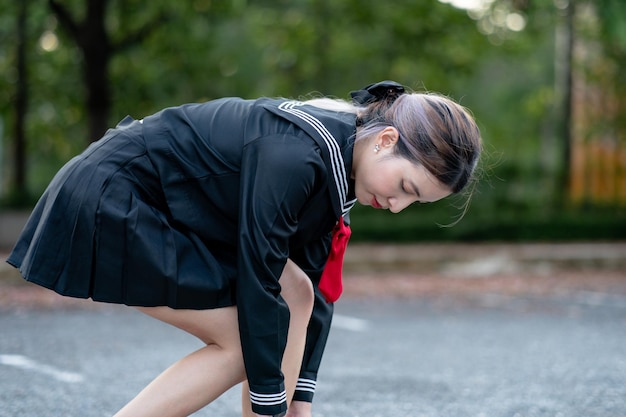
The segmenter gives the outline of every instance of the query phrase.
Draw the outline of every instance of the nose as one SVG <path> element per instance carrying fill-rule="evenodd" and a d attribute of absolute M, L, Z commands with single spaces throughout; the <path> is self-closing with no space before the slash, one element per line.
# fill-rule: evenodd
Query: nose
<path fill-rule="evenodd" d="M 402 198 L 392 197 L 388 199 L 388 204 L 389 210 L 393 213 L 399 213 L 415 201 L 413 198 Z"/>

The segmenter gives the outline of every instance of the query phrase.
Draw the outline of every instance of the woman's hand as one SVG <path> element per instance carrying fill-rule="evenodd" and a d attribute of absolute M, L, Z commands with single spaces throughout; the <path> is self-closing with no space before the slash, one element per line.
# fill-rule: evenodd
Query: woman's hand
<path fill-rule="evenodd" d="M 264 415 L 253 413 L 253 416 L 256 417 L 274 417 L 276 416 Z M 284 417 L 282 416 L 286 417 L 286 415 L 284 414 L 280 414 L 279 416 Z"/>
<path fill-rule="evenodd" d="M 286 417 L 312 417 L 312 404 L 308 402 L 298 401 L 292 401 L 289 407 L 287 412 Z"/>
<path fill-rule="evenodd" d="M 312 404 L 308 402 L 296 401 L 292 401 L 285 417 L 312 417 Z M 254 413 L 254 417 L 269 417 L 266 415 L 262 415 Z"/>

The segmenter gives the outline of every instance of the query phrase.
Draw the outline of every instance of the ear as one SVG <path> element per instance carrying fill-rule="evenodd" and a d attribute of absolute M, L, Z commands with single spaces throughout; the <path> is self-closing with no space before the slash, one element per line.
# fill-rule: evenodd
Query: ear
<path fill-rule="evenodd" d="M 399 138 L 399 133 L 396 128 L 392 126 L 388 126 L 379 133 L 377 143 L 380 143 L 381 148 L 385 148 L 392 147 L 396 144 Z"/>

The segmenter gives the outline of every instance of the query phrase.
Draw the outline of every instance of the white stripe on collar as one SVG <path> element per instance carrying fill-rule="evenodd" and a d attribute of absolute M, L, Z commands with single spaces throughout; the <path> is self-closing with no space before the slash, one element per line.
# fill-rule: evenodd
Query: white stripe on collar
<path fill-rule="evenodd" d="M 333 175 L 342 209 L 342 215 L 346 215 L 356 202 L 356 198 L 347 202 L 348 186 L 347 176 L 344 161 L 341 155 L 341 150 L 337 141 L 320 120 L 306 112 L 295 107 L 305 104 L 298 101 L 287 101 L 280 104 L 278 108 L 299 118 L 311 125 L 321 137 L 324 141 L 328 149 L 330 156 Z"/>

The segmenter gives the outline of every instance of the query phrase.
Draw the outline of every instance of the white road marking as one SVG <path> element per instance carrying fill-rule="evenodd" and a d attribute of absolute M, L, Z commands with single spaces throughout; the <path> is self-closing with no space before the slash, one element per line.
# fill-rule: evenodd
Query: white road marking
<path fill-rule="evenodd" d="M 626 296 L 619 294 L 606 293 L 593 291 L 586 291 L 582 290 L 576 292 L 572 295 L 573 301 L 590 306 L 611 307 L 626 308 Z M 566 299 L 566 295 L 562 297 Z"/>
<path fill-rule="evenodd" d="M 332 327 L 356 332 L 362 332 L 366 331 L 369 325 L 367 321 L 365 320 L 352 317 L 335 314 L 332 321 Z"/>
<path fill-rule="evenodd" d="M 63 382 L 74 383 L 83 381 L 84 379 L 82 375 L 76 373 L 59 370 L 51 366 L 39 363 L 22 355 L 0 354 L 0 365 L 11 366 L 26 370 L 30 370 L 48 375 L 57 380 Z"/>

